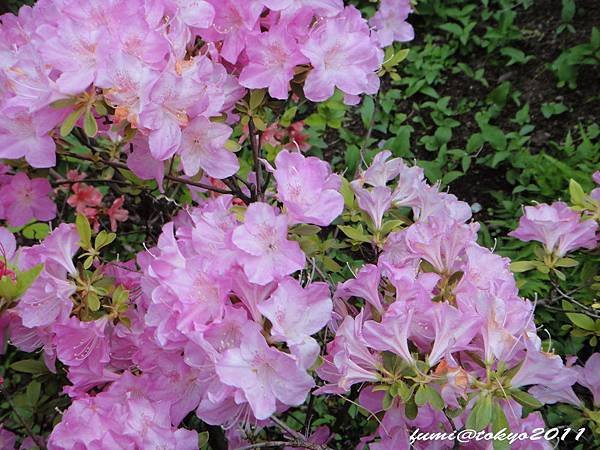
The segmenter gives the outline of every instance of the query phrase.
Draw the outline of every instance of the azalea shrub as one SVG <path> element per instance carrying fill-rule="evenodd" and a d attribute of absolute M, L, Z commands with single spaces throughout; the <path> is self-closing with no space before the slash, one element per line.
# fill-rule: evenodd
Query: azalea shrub
<path fill-rule="evenodd" d="M 369 153 L 362 147 L 356 170 L 334 170 L 325 152 L 313 152 L 306 117 L 334 124 L 345 106 L 372 105 L 382 79 L 395 78 L 415 35 L 409 19 L 415 7 L 407 0 L 345 4 L 340 0 L 43 0 L 0 18 L 0 274 L 0 351 L 2 355 L 0 448 L 99 449 L 245 449 L 271 447 L 329 449 L 455 448 L 453 433 L 462 430 L 514 433 L 514 442 L 494 440 L 493 448 L 552 448 L 552 441 L 531 438 L 530 431 L 547 426 L 546 405 L 560 404 L 573 439 L 600 428 L 600 355 L 589 352 L 585 360 L 561 357 L 535 323 L 537 295 L 525 299 L 518 290 L 528 282 L 549 287 L 546 307 L 560 307 L 590 349 L 597 346 L 600 281 L 593 270 L 599 242 L 600 186 L 589 192 L 572 180 L 569 201 L 527 206 L 511 236 L 532 246 L 532 259 L 509 259 L 480 244 L 472 206 L 426 179 L 424 169 L 384 148 Z M 414 441 L 414 433 L 446 433 L 438 442 Z M 491 442 L 472 440 L 460 448 L 490 448 Z M 600 172 L 586 174 L 600 185 Z M 582 266 L 587 275 L 573 281 Z"/>

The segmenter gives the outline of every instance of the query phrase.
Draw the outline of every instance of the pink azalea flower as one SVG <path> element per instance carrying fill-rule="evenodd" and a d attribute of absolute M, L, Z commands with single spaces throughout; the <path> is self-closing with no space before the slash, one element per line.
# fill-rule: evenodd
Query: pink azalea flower
<path fill-rule="evenodd" d="M 233 64 L 236 63 L 240 54 L 246 47 L 246 41 L 249 36 L 260 32 L 258 25 L 260 15 L 263 9 L 263 5 L 258 2 L 252 2 L 240 3 L 234 0 L 209 0 L 211 4 L 215 7 L 215 17 L 213 27 L 201 31 L 201 35 L 207 39 L 213 41 L 223 41 L 222 47 L 220 53 L 225 60 Z"/>
<path fill-rule="evenodd" d="M 414 310 L 399 307 L 395 308 L 392 306 L 385 314 L 382 321 L 380 323 L 373 321 L 366 321 L 364 325 L 364 335 L 366 340 L 372 348 L 382 351 L 391 351 L 402 358 L 405 362 L 413 363 L 414 359 L 408 347 L 408 341 Z"/>
<path fill-rule="evenodd" d="M 91 363 L 94 372 L 101 373 L 103 364 L 104 365 L 110 361 L 107 335 L 106 336 L 107 319 L 101 319 L 88 322 L 82 322 L 77 317 L 72 317 L 64 323 L 55 325 L 54 328 L 56 335 L 54 342 L 56 346 L 57 357 L 65 364 L 69 366 L 80 366 L 86 362 Z"/>
<path fill-rule="evenodd" d="M 458 223 L 447 217 L 431 217 L 428 221 L 417 223 L 402 232 L 406 238 L 406 244 L 413 255 L 418 256 L 431 264 L 438 273 L 447 272 L 451 273 L 459 258 L 463 256 L 466 248 L 475 239 L 478 226 Z"/>
<path fill-rule="evenodd" d="M 338 285 L 335 294 L 336 296 L 347 300 L 351 297 L 356 297 L 364 299 L 368 303 L 372 305 L 378 312 L 383 312 L 383 307 L 381 301 L 381 297 L 379 293 L 379 287 L 381 279 L 381 275 L 377 266 L 371 264 L 367 264 L 360 269 L 355 278 L 346 281 Z"/>
<path fill-rule="evenodd" d="M 383 217 L 386 211 L 390 209 L 392 205 L 392 192 L 390 188 L 383 186 L 378 186 L 368 190 L 362 187 L 359 180 L 351 181 L 351 186 L 356 196 L 359 208 L 367 213 L 371 219 L 376 230 L 381 230 L 383 223 Z"/>
<path fill-rule="evenodd" d="M 56 215 L 56 206 L 49 196 L 52 191 L 50 184 L 47 179 L 41 178 L 29 179 L 25 173 L 19 172 L 11 178 L 10 183 L 0 188 L 0 197 L 5 208 L 5 215 L 10 226 L 19 227 L 25 225 L 33 219 L 44 221 L 52 220 Z"/>
<path fill-rule="evenodd" d="M 107 209 L 106 213 L 110 221 L 111 227 L 111 231 L 116 232 L 117 230 L 117 222 L 123 222 L 128 220 L 129 213 L 126 209 L 122 208 L 125 200 L 124 196 L 121 196 L 113 201 L 113 204 Z"/>
<path fill-rule="evenodd" d="M 161 76 L 152 86 L 148 100 L 143 106 L 140 116 L 140 126 L 149 129 L 149 147 L 153 157 L 161 161 L 168 159 L 175 154 L 180 147 L 182 139 L 181 127 L 188 126 L 189 118 L 194 116 L 206 109 L 209 100 L 206 93 L 205 85 L 201 81 L 201 64 L 202 58 L 196 58 L 182 68 L 181 75 L 168 70 L 164 71 Z"/>
<path fill-rule="evenodd" d="M 414 39 L 414 31 L 411 25 L 405 21 L 412 10 L 410 0 L 381 0 L 379 8 L 375 15 L 369 21 L 370 25 L 374 27 L 381 45 L 385 47 L 390 45 L 395 41 L 406 42 Z"/>
<path fill-rule="evenodd" d="M 588 359 L 584 367 L 574 366 L 574 368 L 577 372 L 578 375 L 577 382 L 590 390 L 593 395 L 593 402 L 595 407 L 600 407 L 600 353 L 593 353 Z"/>
<path fill-rule="evenodd" d="M 313 379 L 303 370 L 298 367 L 293 357 L 274 348 L 269 347 L 256 325 L 248 323 L 242 331 L 241 347 L 227 350 L 217 364 L 216 369 L 219 377 L 223 383 L 236 387 L 242 390 L 256 418 L 260 420 L 269 418 L 276 410 L 277 400 L 286 405 L 295 406 L 300 405 L 305 399 L 309 391 L 314 385 Z"/>
<path fill-rule="evenodd" d="M 232 239 L 235 246 L 241 250 L 240 257 L 240 262 L 249 280 L 254 283 L 263 285 L 303 268 L 305 263 L 305 256 L 298 243 L 287 239 L 288 229 L 288 217 L 282 214 L 277 215 L 275 209 L 267 203 L 252 203 L 247 210 L 244 224 L 237 227 L 233 232 Z"/>
<path fill-rule="evenodd" d="M 542 351 L 528 343 L 526 355 L 522 365 L 511 381 L 512 387 L 521 387 L 533 385 L 542 385 L 557 390 L 562 390 L 571 386 L 576 382 L 578 378 L 576 370 L 565 366 L 560 356 Z"/>
<path fill-rule="evenodd" d="M 159 188 L 162 192 L 162 183 L 164 176 L 164 162 L 154 159 L 150 151 L 147 140 L 138 132 L 132 142 L 132 151 L 128 154 L 127 161 L 128 168 L 138 177 L 143 180 L 156 180 Z"/>
<path fill-rule="evenodd" d="M 271 97 L 279 99 L 287 99 L 290 86 L 290 81 L 294 76 L 295 67 L 308 62 L 307 58 L 300 52 L 294 38 L 288 34 L 285 28 L 280 26 L 274 26 L 268 32 L 248 38 L 247 51 L 249 62 L 241 71 L 239 79 L 241 85 L 251 89 L 263 88 L 267 87 Z"/>
<path fill-rule="evenodd" d="M 40 53 L 44 61 L 62 73 L 57 80 L 57 84 L 62 93 L 75 95 L 79 94 L 89 87 L 96 79 L 99 62 L 98 49 L 102 42 L 106 40 L 106 28 L 97 26 L 83 27 L 77 21 L 66 19 L 61 22 L 59 29 L 47 24 L 41 26 L 37 32 L 46 37 Z"/>
<path fill-rule="evenodd" d="M 318 342 L 310 336 L 318 332 L 329 322 L 333 307 L 329 290 L 327 283 L 312 283 L 303 289 L 298 281 L 290 277 L 286 277 L 280 281 L 277 288 L 268 300 L 258 304 L 258 308 L 263 315 L 269 319 L 272 324 L 271 334 L 275 339 L 286 342 L 292 353 L 299 358 L 301 367 L 308 368 L 316 361 L 320 348 Z"/>
<path fill-rule="evenodd" d="M 24 157 L 33 168 L 42 168 L 53 167 L 56 163 L 56 146 L 49 132 L 58 124 L 50 115 L 43 112 L 32 114 L 21 112 L 13 116 L 0 114 L 0 159 L 17 159 Z"/>
<path fill-rule="evenodd" d="M 310 223 L 322 226 L 327 226 L 342 213 L 344 206 L 343 196 L 339 192 L 341 181 L 339 176 L 331 173 L 329 164 L 314 157 L 305 157 L 299 153 L 293 153 L 283 150 L 277 156 L 275 160 L 276 168 L 273 172 L 277 185 L 278 198 L 283 202 L 292 223 Z"/>
<path fill-rule="evenodd" d="M 232 132 L 231 128 L 224 124 L 210 121 L 204 117 L 199 116 L 186 127 L 183 133 L 182 148 L 180 152 L 184 171 L 187 176 L 195 176 L 201 168 L 211 177 L 223 179 L 233 175 L 239 170 L 239 163 L 236 155 L 225 148 L 225 144 Z"/>
<path fill-rule="evenodd" d="M 379 69 L 383 59 L 383 53 L 376 43 L 371 39 L 367 24 L 354 7 L 346 7 L 343 13 L 334 19 L 324 21 L 311 32 L 308 41 L 301 46 L 301 51 L 309 60 L 313 68 L 308 75 L 304 88 L 305 95 L 309 100 L 317 102 L 326 100 L 334 94 L 335 86 L 348 95 L 372 94 L 376 93 L 379 87 L 379 79 L 376 73 Z"/>
<path fill-rule="evenodd" d="M 580 248 L 592 249 L 596 247 L 598 242 L 596 235 L 598 224 L 592 220 L 581 220 L 580 214 L 574 211 L 564 202 L 556 202 L 551 205 L 543 204 L 525 207 L 525 215 L 521 217 L 518 228 L 508 235 L 524 241 L 536 240 L 542 243 L 548 253 L 552 253 L 559 257 L 563 257 L 568 253 Z"/>

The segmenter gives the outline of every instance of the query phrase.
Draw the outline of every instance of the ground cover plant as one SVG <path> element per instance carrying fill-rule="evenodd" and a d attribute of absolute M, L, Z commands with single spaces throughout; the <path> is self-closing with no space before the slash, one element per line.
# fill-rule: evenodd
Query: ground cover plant
<path fill-rule="evenodd" d="M 0 29 L 0 448 L 70 449 L 217 449 L 286 448 L 330 449 L 475 448 L 594 448 L 600 445 L 599 303 L 600 137 L 597 115 L 600 32 L 594 25 L 600 9 L 593 1 L 473 0 L 368 1 L 314 0 L 109 0 L 41 0 L 30 6 L 8 1 Z"/>

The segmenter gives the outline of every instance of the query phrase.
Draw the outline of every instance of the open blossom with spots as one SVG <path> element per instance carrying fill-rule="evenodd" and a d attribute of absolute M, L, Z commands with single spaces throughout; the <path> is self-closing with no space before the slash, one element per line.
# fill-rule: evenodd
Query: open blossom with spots
<path fill-rule="evenodd" d="M 332 310 L 332 303 L 328 286 L 324 283 L 312 283 L 304 289 L 294 278 L 287 277 L 280 281 L 278 287 L 267 300 L 258 304 L 259 311 L 272 322 L 271 334 L 275 339 L 285 341 L 290 348 L 291 352 L 299 358 L 303 367 L 310 367 L 315 361 L 320 349 L 316 340 L 310 336 L 323 328 L 329 320 Z"/>
<path fill-rule="evenodd" d="M 300 51 L 298 45 L 293 37 L 288 35 L 284 27 L 273 27 L 268 32 L 248 38 L 248 55 L 249 61 L 240 74 L 240 83 L 244 86 L 251 89 L 266 88 L 271 96 L 278 99 L 287 99 L 290 86 L 290 81 L 294 76 L 294 68 L 309 61 Z"/>
<path fill-rule="evenodd" d="M 0 199 L 3 204 L 5 217 L 9 225 L 16 227 L 22 226 L 34 219 L 41 221 L 48 221 L 53 219 L 56 215 L 56 206 L 50 197 L 52 190 L 50 184 L 47 179 L 41 178 L 30 179 L 25 173 L 19 172 L 11 178 L 7 184 L 0 188 Z"/>
<path fill-rule="evenodd" d="M 375 41 L 371 38 L 369 29 L 367 24 L 354 7 L 347 7 L 340 16 L 323 22 L 310 34 L 309 39 L 301 46 L 301 51 L 309 60 L 313 68 L 308 74 L 304 88 L 305 94 L 308 99 L 314 101 L 324 101 L 332 96 L 336 87 L 346 94 L 353 96 L 365 93 L 370 94 L 377 92 L 379 85 L 379 79 L 376 73 L 383 61 L 383 53 Z"/>
<path fill-rule="evenodd" d="M 232 234 L 232 242 L 240 251 L 240 262 L 249 280 L 254 283 L 264 285 L 272 281 L 293 273 L 304 267 L 305 257 L 298 243 L 287 239 L 288 229 L 288 217 L 283 214 L 277 214 L 273 207 L 265 203 L 254 203 L 249 206 L 245 216 L 244 224 L 237 227 Z"/>
<path fill-rule="evenodd" d="M 305 157 L 300 153 L 283 150 L 277 156 L 275 160 L 276 169 L 272 169 L 277 185 L 278 197 L 283 203 L 292 222 L 303 223 L 310 223 L 323 226 L 327 226 L 337 217 L 341 214 L 344 206 L 343 198 L 339 191 L 341 180 L 339 176 L 331 173 L 330 165 L 314 157 Z"/>
<path fill-rule="evenodd" d="M 541 242 L 548 253 L 552 253 L 559 257 L 563 257 L 568 253 L 580 248 L 591 249 L 596 248 L 598 241 L 597 234 L 598 226 L 594 220 L 582 220 L 580 213 L 573 210 L 564 202 L 556 202 L 551 205 L 543 204 L 525 207 L 525 214 L 521 217 L 518 228 L 508 234 L 523 241 L 536 241 Z"/>
<path fill-rule="evenodd" d="M 255 325 L 248 324 L 242 331 L 242 338 L 240 347 L 227 350 L 216 365 L 217 373 L 222 381 L 227 384 L 241 389 L 252 408 L 255 416 L 259 419 L 265 419 L 275 412 L 278 400 L 290 405 L 299 405 L 304 401 L 308 392 L 314 385 L 313 379 L 305 372 L 296 366 L 294 359 L 289 355 L 269 346 Z"/>
<path fill-rule="evenodd" d="M 239 163 L 235 154 L 226 149 L 225 145 L 232 132 L 231 128 L 221 123 L 212 122 L 201 116 L 190 123 L 185 129 L 183 133 L 181 156 L 185 174 L 189 176 L 195 176 L 201 168 L 209 176 L 220 179 L 226 178 L 236 173 L 239 168 Z"/>

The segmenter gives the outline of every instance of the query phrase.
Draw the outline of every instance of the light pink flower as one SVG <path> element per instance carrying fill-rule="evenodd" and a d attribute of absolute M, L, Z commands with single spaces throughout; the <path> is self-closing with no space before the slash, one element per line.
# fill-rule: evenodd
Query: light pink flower
<path fill-rule="evenodd" d="M 283 202 L 292 223 L 310 223 L 322 226 L 327 226 L 342 213 L 344 206 L 343 196 L 339 192 L 341 181 L 339 176 L 331 173 L 330 166 L 326 162 L 314 157 L 305 157 L 299 153 L 293 153 L 283 150 L 277 156 L 275 160 L 276 168 L 273 172 L 277 185 L 278 198 Z"/>
<path fill-rule="evenodd" d="M 414 39 L 414 31 L 411 25 L 405 21 L 412 10 L 410 0 L 381 0 L 379 8 L 375 15 L 371 18 L 369 22 L 375 29 L 381 45 L 385 47 L 390 45 L 395 41 L 406 42 Z"/>
<path fill-rule="evenodd" d="M 556 202 L 551 205 L 543 204 L 525 207 L 525 214 L 521 217 L 518 228 L 508 235 L 524 241 L 529 241 L 533 240 L 541 242 L 549 253 L 553 253 L 560 258 L 568 253 L 580 248 L 592 249 L 596 247 L 598 242 L 596 234 L 598 229 L 597 223 L 592 220 L 581 220 L 580 214 L 574 211 L 564 202 Z"/>
<path fill-rule="evenodd" d="M 30 179 L 25 173 L 19 172 L 11 178 L 10 183 L 0 188 L 0 198 L 5 208 L 5 215 L 10 226 L 19 227 L 25 225 L 33 219 L 44 221 L 52 220 L 56 215 L 56 206 L 49 196 L 52 191 L 50 184 L 47 179 L 41 178 Z"/>
<path fill-rule="evenodd" d="M 201 168 L 211 177 L 223 179 L 233 175 L 239 170 L 239 163 L 236 155 L 225 148 L 225 144 L 232 132 L 231 128 L 224 124 L 210 121 L 204 117 L 199 116 L 186 127 L 183 134 L 182 148 L 180 152 L 185 175 L 195 176 Z"/>
<path fill-rule="evenodd" d="M 56 145 L 48 133 L 57 123 L 50 115 L 43 112 L 32 114 L 21 112 L 15 115 L 0 114 L 0 159 L 17 159 L 24 157 L 33 168 L 47 168 L 56 165 Z"/>
<path fill-rule="evenodd" d="M 218 375 L 223 383 L 240 388 L 243 392 L 257 420 L 266 419 L 276 411 L 277 400 L 286 405 L 295 406 L 300 405 L 305 399 L 309 391 L 314 385 L 313 379 L 303 370 L 298 367 L 293 357 L 274 348 L 269 347 L 256 325 L 248 323 L 242 331 L 242 339 L 240 347 L 227 350 L 217 364 L 216 369 Z"/>
<path fill-rule="evenodd" d="M 96 373 L 101 373 L 102 367 L 110 361 L 107 334 L 106 336 L 107 319 L 100 319 L 88 322 L 83 322 L 74 316 L 65 322 L 54 326 L 54 330 L 56 334 L 54 342 L 56 346 L 57 357 L 65 364 L 69 366 L 80 366 L 86 362 L 91 364 L 91 366 Z"/>
<path fill-rule="evenodd" d="M 392 192 L 390 188 L 383 186 L 378 186 L 371 189 L 366 189 L 361 186 L 361 182 L 358 180 L 351 181 L 351 186 L 356 196 L 359 208 L 367 213 L 371 219 L 373 225 L 376 230 L 381 230 L 383 223 L 383 217 L 386 211 L 390 209 L 392 205 Z"/>
<path fill-rule="evenodd" d="M 263 285 L 303 268 L 305 263 L 305 256 L 298 243 L 287 239 L 288 229 L 288 217 L 282 214 L 277 215 L 274 208 L 267 203 L 252 203 L 246 212 L 244 224 L 237 227 L 233 232 L 232 239 L 235 246 L 240 249 L 240 262 L 249 280 L 254 283 Z"/>
<path fill-rule="evenodd" d="M 578 375 L 577 382 L 589 389 L 592 393 L 594 406 L 600 407 L 600 353 L 593 353 L 588 359 L 584 367 L 574 366 L 574 368 L 577 372 Z"/>
<path fill-rule="evenodd" d="M 268 32 L 248 38 L 247 51 L 249 62 L 241 71 L 239 79 L 242 86 L 253 89 L 268 87 L 269 94 L 274 98 L 281 99 L 287 99 L 290 86 L 290 81 L 294 76 L 294 70 L 296 66 L 307 63 L 308 59 L 299 51 L 298 46 L 294 38 L 288 34 L 286 28 L 281 26 L 274 26 Z"/>
<path fill-rule="evenodd" d="M 332 96 L 336 87 L 347 94 L 356 96 L 364 93 L 371 94 L 376 93 L 379 87 L 379 79 L 376 73 L 379 69 L 383 59 L 383 52 L 371 38 L 367 24 L 354 7 L 350 6 L 345 8 L 344 12 L 334 19 L 324 21 L 311 32 L 308 41 L 301 46 L 301 51 L 309 60 L 313 68 L 307 77 L 304 88 L 305 95 L 309 100 L 318 102 L 326 100 Z"/>
<path fill-rule="evenodd" d="M 299 359 L 301 367 L 309 368 L 315 361 L 320 349 L 318 342 L 310 336 L 321 330 L 329 322 L 332 311 L 332 303 L 329 289 L 326 283 L 312 283 L 303 289 L 298 281 L 290 277 L 286 277 L 279 282 L 277 289 L 273 292 L 268 300 L 258 304 L 258 310 L 272 322 L 271 334 L 275 339 L 286 342 L 292 353 Z"/>

